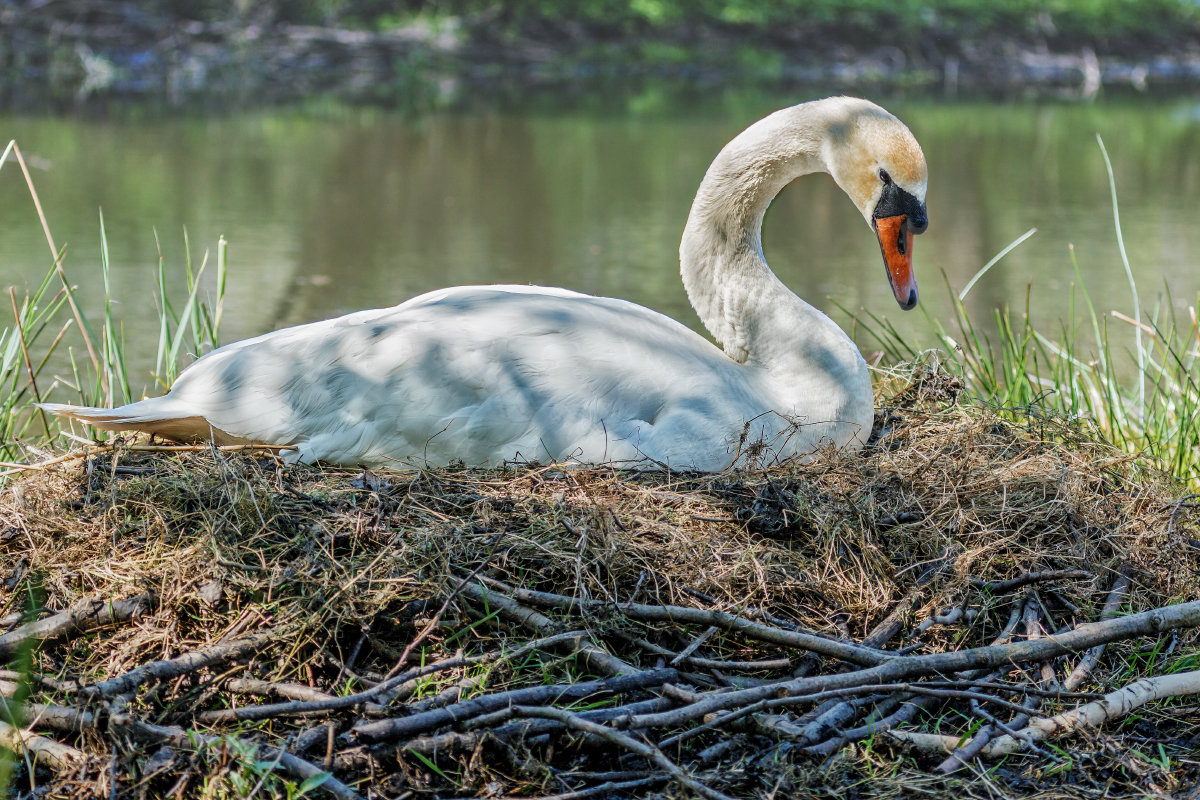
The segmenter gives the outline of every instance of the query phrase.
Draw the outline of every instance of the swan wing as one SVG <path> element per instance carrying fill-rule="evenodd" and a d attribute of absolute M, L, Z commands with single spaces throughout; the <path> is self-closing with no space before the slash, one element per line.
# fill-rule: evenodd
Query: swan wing
<path fill-rule="evenodd" d="M 495 286 L 446 289 L 423 295 L 398 306 L 285 329 L 230 345 L 208 354 L 183 373 L 169 395 L 126 407 L 122 420 L 154 416 L 156 401 L 177 417 L 198 418 L 230 438 L 298 446 L 302 459 L 368 463 L 411 462 L 493 464 L 509 459 L 605 461 L 673 456 L 675 463 L 694 462 L 713 447 L 712 437 L 736 436 L 748 413 L 759 413 L 745 371 L 704 338 L 667 317 L 630 302 L 541 287 Z"/>

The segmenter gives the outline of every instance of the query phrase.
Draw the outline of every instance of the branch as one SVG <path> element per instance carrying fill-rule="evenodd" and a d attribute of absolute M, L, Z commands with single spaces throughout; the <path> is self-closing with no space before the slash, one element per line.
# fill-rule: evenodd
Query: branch
<path fill-rule="evenodd" d="M 1009 664 L 1046 660 L 1103 643 L 1151 635 L 1178 628 L 1200 626 L 1200 600 L 1109 620 L 1085 624 L 1075 629 L 1051 637 L 1002 645 L 992 645 L 955 652 L 915 656 L 900 656 L 878 666 L 851 672 L 797 679 L 710 696 L 689 705 L 671 711 L 641 716 L 632 720 L 631 727 L 657 727 L 675 725 L 718 711 L 749 704 L 768 697 L 798 695 L 847 687 L 895 682 L 925 675 L 990 669 Z"/>
<path fill-rule="evenodd" d="M 254 705 L 201 712 L 196 718 L 209 723 L 227 722 L 241 720 L 260 720 L 274 717 L 307 715 L 337 711 L 372 702 L 387 703 L 409 683 L 427 675 L 455 668 L 507 658 L 514 658 L 539 647 L 566 641 L 584 635 L 579 633 L 571 632 L 531 642 L 507 654 L 500 652 L 483 654 L 479 656 L 455 656 L 430 664 L 413 668 L 361 692 L 343 696 L 269 704 Z"/>
<path fill-rule="evenodd" d="M 257 636 L 247 639 L 189 652 L 174 658 L 151 662 L 133 669 L 121 675 L 90 686 L 82 687 L 80 691 L 89 696 L 108 697 L 130 693 L 146 682 L 153 680 L 168 680 L 192 673 L 207 667 L 249 656 L 266 643 L 268 636 Z"/>
<path fill-rule="evenodd" d="M 601 724 L 584 719 L 572 712 L 560 708 L 517 706 L 513 710 L 522 716 L 541 717 L 555 720 L 571 728 L 600 737 L 618 746 L 642 756 L 668 773 L 680 783 L 700 795 L 711 800 L 733 800 L 729 796 L 710 787 L 696 779 L 664 755 L 657 747 L 638 740 L 627 734 Z"/>
<path fill-rule="evenodd" d="M 461 594 L 498 611 L 504 615 L 544 635 L 551 635 L 560 631 L 562 626 L 558 623 L 534 610 L 525 607 L 511 597 L 489 589 L 477 582 L 464 582 L 461 587 Z M 637 668 L 599 648 L 584 637 L 580 637 L 573 645 L 590 668 L 607 675 L 632 675 L 641 672 Z"/>
<path fill-rule="evenodd" d="M 594 786 L 551 795 L 533 796 L 520 795 L 518 800 L 581 800 L 599 795 L 605 797 L 619 797 L 632 796 L 626 790 L 663 782 L 669 777 L 661 774 L 652 774 L 644 777 L 620 781 L 608 781 Z M 569 775 L 562 777 L 574 777 Z"/>
<path fill-rule="evenodd" d="M 0 636 L 0 659 L 8 659 L 23 646 L 30 643 L 46 643 L 74 637 L 102 627 L 130 620 L 147 612 L 151 604 L 149 595 L 141 595 L 125 600 L 111 602 L 96 598 L 88 598 L 55 615 L 28 623 Z"/>
<path fill-rule="evenodd" d="M 759 640 L 814 652 L 833 658 L 864 666 L 873 666 L 886 662 L 891 656 L 886 652 L 844 641 L 809 633 L 778 628 L 725 612 L 669 605 L 616 604 L 600 600 L 583 600 L 545 592 L 509 587 L 501 585 L 503 590 L 520 602 L 578 613 L 586 609 L 614 609 L 629 618 L 649 622 L 668 622 L 714 626 L 725 630 L 739 632 Z M 493 585 L 499 582 L 482 578 Z"/>
<path fill-rule="evenodd" d="M 668 667 L 644 671 L 640 673 L 578 683 L 531 687 L 481 696 L 448 706 L 405 717 L 356 724 L 349 732 L 351 736 L 371 742 L 416 735 L 443 726 L 516 705 L 540 704 L 577 700 L 604 694 L 616 694 L 663 684 L 677 679 L 677 671 Z"/>
<path fill-rule="evenodd" d="M 583 631 L 567 631 L 558 634 L 533 640 L 511 651 L 501 651 L 486 653 L 479 656 L 463 657 L 469 659 L 477 659 L 479 663 L 510 661 L 520 658 L 528 653 L 569 642 L 576 643 L 588 635 Z M 462 678 L 454 685 L 440 691 L 436 694 L 417 701 L 407 703 L 405 707 L 408 711 L 415 713 L 439 706 L 444 706 L 458 701 L 463 693 L 472 690 L 487 680 L 487 671 L 481 671 L 475 676 Z M 382 695 L 378 701 L 381 705 L 385 705 L 400 697 L 409 695 L 419 687 L 416 679 L 411 679 L 403 684 L 395 687 Z"/>
<path fill-rule="evenodd" d="M 323 701 L 332 699 L 333 695 L 302 684 L 269 681 L 246 678 L 236 678 L 228 681 L 225 685 L 230 692 L 237 694 L 268 695 L 273 694 L 281 697 L 304 702 L 311 701 Z"/>
<path fill-rule="evenodd" d="M 1019 752 L 1027 741 L 1037 742 L 1080 729 L 1098 728 L 1107 721 L 1123 717 L 1145 704 L 1160 699 L 1200 693 L 1200 670 L 1140 679 L 1127 686 L 1104 695 L 1101 699 L 1056 716 L 1035 718 L 1024 728 L 1015 732 L 1016 736 L 1007 734 L 993 739 L 980 753 L 984 758 L 999 758 Z M 945 750 L 952 753 L 962 738 L 936 734 L 921 734 L 905 731 L 890 731 L 886 734 L 896 740 L 927 750 Z"/>
<path fill-rule="evenodd" d="M 689 655 L 682 658 L 683 664 L 697 668 L 718 670 L 722 672 L 745 671 L 770 671 L 789 670 L 794 667 L 793 659 L 787 657 L 754 661 L 742 661 L 715 659 Z M 673 659 L 681 655 L 675 651 L 620 629 L 613 629 L 612 634 L 654 654 Z"/>
<path fill-rule="evenodd" d="M 440 608 L 417 635 L 408 643 L 390 670 L 384 677 L 385 681 L 395 676 L 408 661 L 412 653 L 438 626 L 442 618 L 455 598 L 462 592 L 464 588 L 486 565 L 489 559 L 484 559 L 469 576 L 460 579 L 459 584 L 444 600 Z"/>
<path fill-rule="evenodd" d="M 1063 569 L 1059 570 L 1042 570 L 1025 573 L 1008 580 L 987 582 L 977 578 L 970 578 L 970 584 L 996 595 L 1004 594 L 1033 583 L 1053 581 L 1067 579 L 1082 579 L 1094 577 L 1092 573 L 1079 569 Z"/>
<path fill-rule="evenodd" d="M 30 755 L 36 763 L 41 763 L 57 772 L 68 772 L 76 769 L 87 760 L 87 756 L 80 750 L 39 735 L 27 729 L 19 728 L 0 720 L 0 746 L 18 753 L 24 752 Z"/>
<path fill-rule="evenodd" d="M 207 723 L 258 720 L 283 716 L 297 716 L 331 712 L 354 707 L 384 696 L 388 691 L 414 678 L 467 665 L 473 662 L 467 657 L 455 656 L 435 663 L 412 669 L 364 691 L 348 695 L 329 697 L 325 699 L 303 700 L 220 709 L 202 712 L 196 718 Z"/>
<path fill-rule="evenodd" d="M 1089 676 L 1105 650 L 1105 644 L 1100 644 L 1088 650 L 1077 665 L 1063 682 L 1064 689 L 1071 690 L 1078 688 L 1083 682 Z M 1124 569 L 1120 569 L 1100 614 L 1101 620 L 1117 616 L 1129 590 L 1131 581 L 1128 572 Z"/>
<path fill-rule="evenodd" d="M 969 741 L 959 747 L 937 767 L 939 773 L 948 774 L 964 766 L 981 752 L 1001 733 L 1012 733 L 1008 730 L 1001 731 L 1003 726 L 989 722 L 981 727 Z M 1105 650 L 1106 645 L 1100 644 L 1087 650 L 1076 667 L 1062 684 L 1062 691 L 1071 692 L 1086 679 Z M 1102 620 L 1116 616 L 1119 612 L 1130 585 L 1129 574 L 1122 568 L 1118 573 L 1100 614 Z M 1007 727 L 1021 728 L 1027 724 L 1032 713 L 1038 706 L 1027 696 L 1025 703 L 1029 708 L 1029 712 L 1014 718 Z"/>
<path fill-rule="evenodd" d="M 552 732 L 562 728 L 561 723 L 548 719 L 527 719 L 521 721 L 463 732 L 454 731 L 434 736 L 425 736 L 411 740 L 401 745 L 401 749 L 428 755 L 449 750 L 472 750 L 487 738 L 503 739 L 527 737 Z M 595 722 L 609 722 L 631 717 L 637 714 L 663 710 L 671 705 L 672 701 L 662 696 L 650 699 L 612 707 L 576 712 L 581 718 Z"/>
<path fill-rule="evenodd" d="M 195 749 L 198 744 L 207 747 L 220 747 L 225 737 L 211 736 L 173 726 L 162 726 L 140 721 L 122 713 L 111 715 L 110 724 L 113 728 L 126 731 L 139 739 L 156 743 L 167 743 L 180 748 Z M 277 748 L 259 744 L 255 755 L 261 760 L 278 764 L 282 769 L 302 781 L 320 776 L 326 776 L 317 788 L 341 800 L 363 800 L 354 790 L 328 773 L 305 760 Z"/>

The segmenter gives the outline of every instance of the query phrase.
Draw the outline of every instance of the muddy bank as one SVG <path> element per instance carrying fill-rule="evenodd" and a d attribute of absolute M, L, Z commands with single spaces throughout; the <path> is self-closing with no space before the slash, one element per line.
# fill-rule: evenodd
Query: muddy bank
<path fill-rule="evenodd" d="M 604 84 L 666 79 L 711 86 L 751 81 L 839 90 L 911 89 L 949 94 L 1048 93 L 1088 98 L 1112 86 L 1146 90 L 1181 90 L 1200 84 L 1200 35 L 1184 30 L 1152 41 L 1118 36 L 1102 41 L 998 32 L 965 39 L 950 31 L 927 29 L 909 36 L 865 36 L 862 30 L 804 23 L 766 33 L 744 26 L 683 26 L 669 31 L 558 24 L 515 28 L 487 18 L 450 18 L 414 23 L 383 32 L 288 24 L 264 17 L 208 22 L 173 18 L 131 4 L 93 3 L 0 6 L 0 103 L 11 108 L 66 107 L 109 98 L 132 98 L 172 106 L 215 100 L 249 106 L 319 95 L 416 108 L 449 105 L 497 91 L 545 86 L 585 92 Z"/>

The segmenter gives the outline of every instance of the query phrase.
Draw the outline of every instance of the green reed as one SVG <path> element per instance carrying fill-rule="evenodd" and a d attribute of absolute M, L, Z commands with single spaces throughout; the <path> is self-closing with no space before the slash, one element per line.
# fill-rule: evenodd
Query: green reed
<path fill-rule="evenodd" d="M 75 291 L 63 265 L 65 254 L 55 244 L 33 182 L 15 140 L 0 155 L 0 171 L 10 159 L 19 165 L 48 244 L 52 263 L 38 287 L 19 299 L 16 290 L 8 290 L 13 321 L 0 331 L 0 461 L 22 460 L 39 446 L 31 442 L 31 435 L 49 444 L 62 433 L 53 419 L 34 409 L 33 403 L 49 400 L 109 406 L 137 399 L 126 364 L 127 349 L 120 320 L 115 314 L 109 250 L 103 214 L 99 218 L 101 242 L 100 265 L 104 292 L 102 318 L 95 326 L 76 302 Z M 155 304 L 159 319 L 159 339 L 152 381 L 165 389 L 192 359 L 218 346 L 227 272 L 227 246 L 223 237 L 218 243 L 215 296 L 207 297 L 200 284 L 208 259 L 207 251 L 197 269 L 193 267 L 190 244 L 184 232 L 186 295 L 180 303 L 172 303 L 167 285 L 168 269 L 159 247 Z M 52 369 L 61 370 L 64 360 L 69 367 L 68 374 L 51 374 Z"/>
<path fill-rule="evenodd" d="M 1108 176 L 1117 246 L 1131 290 L 1131 313 L 1098 311 L 1089 294 L 1072 246 L 1068 256 L 1077 281 L 1069 290 L 1067 313 L 1054 330 L 1036 328 L 1029 312 L 1031 285 L 1020 308 L 995 308 L 991 326 L 971 316 L 964 302 L 976 280 L 1035 231 L 1026 232 L 985 265 L 958 294 L 947 284 L 954 315 L 948 325 L 926 312 L 926 318 L 944 349 L 948 365 L 961 377 L 970 395 L 999 407 L 1042 408 L 1089 421 L 1114 444 L 1149 457 L 1156 465 L 1200 489 L 1200 390 L 1197 363 L 1200 352 L 1200 331 L 1194 306 L 1189 307 L 1186 320 L 1178 314 L 1168 286 L 1153 307 L 1144 310 L 1122 235 L 1115 177 L 1103 142 L 1098 139 Z M 889 360 L 911 360 L 922 356 L 917 347 L 885 319 L 866 313 L 855 322 L 878 341 Z"/>

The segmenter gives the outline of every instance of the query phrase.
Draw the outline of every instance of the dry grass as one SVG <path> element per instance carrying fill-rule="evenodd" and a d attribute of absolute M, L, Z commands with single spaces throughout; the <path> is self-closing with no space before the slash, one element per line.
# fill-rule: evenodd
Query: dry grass
<path fill-rule="evenodd" d="M 27 652 L 36 702 L 65 704 L 74 690 L 152 662 L 262 632 L 269 638 L 254 656 L 148 684 L 96 710 L 226 736 L 221 745 L 161 748 L 103 726 L 57 737 L 87 755 L 77 771 L 54 773 L 17 766 L 12 790 L 45 797 L 288 796 L 290 780 L 264 767 L 244 741 L 295 747 L 297 733 L 331 720 L 340 734 L 362 716 L 399 716 L 465 678 L 476 679 L 465 696 L 595 678 L 594 664 L 578 652 L 541 648 L 507 657 L 540 634 L 455 589 L 471 573 L 509 585 L 608 603 L 572 613 L 541 610 L 555 622 L 639 669 L 660 662 L 651 644 L 679 653 L 705 626 L 636 621 L 619 612 L 618 604 L 676 605 L 754 614 L 771 624 L 859 642 L 899 606 L 904 626 L 888 647 L 935 653 L 988 644 L 1016 611 L 1036 607 L 1041 627 L 1051 632 L 1096 617 L 1118 568 L 1134 576 L 1126 608 L 1140 610 L 1200 597 L 1200 556 L 1195 509 L 1172 482 L 1061 419 L 958 404 L 953 380 L 923 371 L 893 393 L 870 448 L 856 457 L 827 454 L 814 464 L 751 473 L 699 475 L 525 466 L 494 472 L 447 470 L 405 475 L 283 466 L 270 456 L 206 452 L 175 454 L 115 449 L 10 482 L 0 501 L 0 616 L 33 608 L 64 609 L 91 595 L 113 600 L 149 593 L 155 610 L 128 623 Z M 666 752 L 677 762 L 732 796 L 1043 796 L 1047 797 L 1162 796 L 1200 780 L 1200 705 L 1185 697 L 1111 726 L 1055 742 L 1057 762 L 1034 753 L 944 778 L 931 770 L 940 760 L 868 738 L 816 755 L 787 734 L 749 725 L 692 736 Z M 627 769 L 646 779 L 624 796 L 680 797 L 687 793 L 620 748 L 576 734 L 515 737 L 417 755 L 392 741 L 374 745 L 342 737 L 329 752 L 333 774 L 367 797 L 550 796 L 620 778 L 585 774 Z M 234 677 L 301 685 L 339 696 L 383 679 L 422 632 L 407 665 L 431 663 L 459 652 L 494 658 L 414 679 L 387 708 L 209 725 L 201 713 L 259 702 L 229 688 Z M 702 692 L 725 681 L 744 686 L 799 670 L 837 671 L 837 663 L 723 630 L 709 636 L 693 655 L 723 661 L 790 660 L 758 671 L 684 667 L 677 683 Z M 1196 638 L 1191 631 L 1156 643 L 1126 642 L 1110 647 L 1088 688 L 1102 690 L 1196 661 Z M 974 725 L 969 706 L 949 699 L 932 705 L 912 726 L 958 734 Z M 1081 575 L 1004 591 L 980 585 L 1036 571 L 1072 569 Z M 956 624 L 918 625 L 945 607 L 970 611 Z M 323 735 L 306 756 L 320 766 L 327 749 Z M 1077 660 L 1067 657 L 1050 665 L 1061 677 Z M 805 721 L 800 710 L 779 715 L 795 725 Z"/>

